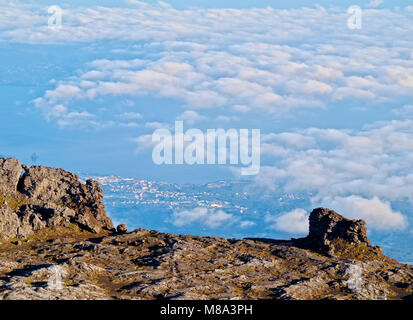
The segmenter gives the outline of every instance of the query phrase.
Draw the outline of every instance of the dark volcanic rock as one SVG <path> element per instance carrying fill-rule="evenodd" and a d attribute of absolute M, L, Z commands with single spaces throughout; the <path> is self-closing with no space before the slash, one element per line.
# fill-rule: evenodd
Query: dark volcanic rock
<path fill-rule="evenodd" d="M 79 180 L 77 175 L 61 169 L 38 166 L 29 167 L 21 165 L 19 161 L 14 159 L 0 159 L 0 238 L 6 239 L 14 237 L 26 238 L 35 232 L 47 227 L 68 227 L 75 225 L 85 230 L 96 233 L 113 229 L 112 221 L 107 217 L 102 199 L 103 195 L 102 189 L 98 181 L 88 180 L 84 184 Z"/>
<path fill-rule="evenodd" d="M 121 224 L 117 226 L 117 232 L 120 233 L 126 233 L 127 231 L 127 226 L 125 224 Z"/>
<path fill-rule="evenodd" d="M 324 208 L 317 208 L 312 211 L 309 218 L 309 235 L 304 239 L 308 244 L 309 246 L 318 251 L 332 255 L 334 255 L 336 249 L 335 247 L 337 240 L 354 246 L 363 245 L 370 248 L 370 242 L 367 236 L 367 229 L 366 229 L 364 220 L 350 220 L 345 218 L 336 212 L 332 210 Z"/>
<path fill-rule="evenodd" d="M 360 243 L 364 243 L 369 244 L 370 242 L 367 236 L 367 229 L 363 220 L 350 220 L 345 218 L 336 212 L 332 210 L 324 208 L 317 208 L 312 211 L 309 218 L 309 237 L 315 238 L 320 240 L 329 239 L 340 238 L 346 241 L 359 244 Z"/>

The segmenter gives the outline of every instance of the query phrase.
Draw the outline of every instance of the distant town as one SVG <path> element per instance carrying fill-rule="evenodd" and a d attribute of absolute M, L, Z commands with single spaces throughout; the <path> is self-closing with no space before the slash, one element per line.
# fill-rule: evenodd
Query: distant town
<path fill-rule="evenodd" d="M 273 209 L 271 205 L 284 208 L 290 203 L 306 199 L 301 195 L 286 194 L 275 196 L 274 194 L 270 195 L 261 195 L 260 198 L 266 197 L 268 201 L 257 203 L 256 195 L 251 188 L 249 181 L 219 181 L 202 185 L 181 185 L 162 182 L 129 178 L 123 178 L 112 176 L 104 177 L 92 177 L 101 183 L 105 191 L 106 203 L 115 202 L 124 205 L 134 205 L 145 207 L 162 208 L 172 210 L 179 210 L 197 207 L 204 207 L 212 209 L 221 209 L 227 212 L 242 214 L 259 214 L 271 212 Z"/>

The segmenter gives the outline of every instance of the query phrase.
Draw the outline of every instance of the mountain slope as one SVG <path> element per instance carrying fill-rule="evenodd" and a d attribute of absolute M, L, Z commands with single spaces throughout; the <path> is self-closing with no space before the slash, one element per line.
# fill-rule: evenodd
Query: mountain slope
<path fill-rule="evenodd" d="M 310 216 L 310 228 L 308 237 L 286 241 L 269 239 L 230 239 L 173 234 L 139 229 L 127 232 L 123 226 L 115 230 L 102 205 L 101 189 L 98 183 L 90 181 L 84 185 L 78 181 L 77 177 L 61 169 L 38 167 L 22 167 L 16 159 L 0 159 L 0 186 L 2 201 L 0 205 L 0 228 L 1 232 L 0 251 L 0 299 L 413 299 L 413 266 L 405 265 L 383 255 L 381 249 L 370 245 L 364 222 L 360 220 L 348 220 L 332 210 L 322 208 L 314 209 Z M 20 167 L 26 171 L 22 176 Z"/>

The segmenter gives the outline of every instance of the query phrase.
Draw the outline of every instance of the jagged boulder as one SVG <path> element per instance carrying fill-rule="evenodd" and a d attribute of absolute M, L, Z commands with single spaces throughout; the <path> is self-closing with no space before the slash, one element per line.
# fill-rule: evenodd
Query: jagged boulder
<path fill-rule="evenodd" d="M 10 158 L 0 158 L 0 193 L 12 193 L 16 192 L 18 183 L 23 169 L 21 164 L 18 160 Z"/>
<path fill-rule="evenodd" d="M 312 211 L 309 217 L 309 234 L 305 239 L 314 249 L 334 256 L 336 249 L 336 245 L 339 241 L 356 246 L 361 245 L 368 247 L 370 246 L 370 241 L 367 236 L 367 229 L 363 220 L 350 220 L 346 218 L 334 211 L 326 208 L 317 208 Z"/>
<path fill-rule="evenodd" d="M 47 227 L 70 227 L 70 224 L 74 224 L 85 230 L 97 233 L 107 230 L 114 230 L 111 219 L 106 214 L 103 202 L 103 193 L 100 185 L 97 181 L 89 180 L 84 184 L 80 181 L 77 175 L 62 169 L 39 166 L 29 167 L 21 164 L 17 159 L 0 159 L 0 238 L 7 239 L 14 237 L 25 238 L 37 231 Z"/>
<path fill-rule="evenodd" d="M 24 167 L 25 171 L 19 183 L 18 190 L 32 199 L 43 202 L 48 202 L 73 209 L 76 213 L 75 219 L 78 224 L 90 231 L 98 232 L 104 229 L 113 229 L 112 221 L 107 217 L 103 203 L 103 192 L 101 186 L 97 181 L 87 180 L 86 184 L 82 184 L 77 175 L 62 169 L 39 166 L 32 167 Z"/>
<path fill-rule="evenodd" d="M 10 207 L 2 205 L 0 205 L 0 239 L 7 239 L 12 238 L 17 236 L 19 227 L 21 226 L 21 222 L 16 214 Z"/>

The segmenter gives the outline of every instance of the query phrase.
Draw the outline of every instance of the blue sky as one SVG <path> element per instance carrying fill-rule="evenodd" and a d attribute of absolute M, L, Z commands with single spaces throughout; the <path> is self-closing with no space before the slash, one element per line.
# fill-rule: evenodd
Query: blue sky
<path fill-rule="evenodd" d="M 0 104 L 1 128 L 0 153 L 30 163 L 31 153 L 36 152 L 41 163 L 95 175 L 111 174 L 177 182 L 200 182 L 239 178 L 237 170 L 226 166 L 157 166 L 152 163 L 150 134 L 157 128 L 172 128 L 175 120 L 183 119 L 187 128 L 260 128 L 262 133 L 261 172 L 252 179 L 258 186 L 290 192 L 311 192 L 314 204 L 332 204 L 344 210 L 357 208 L 380 228 L 387 225 L 394 230 L 406 228 L 408 224 L 403 218 L 406 213 L 395 210 L 399 201 L 412 201 L 413 174 L 411 165 L 413 158 L 413 41 L 413 8 L 405 1 L 201 1 L 143 2 L 131 1 L 74 1 L 57 3 L 64 9 L 61 29 L 49 28 L 47 6 L 57 4 L 52 1 L 0 1 Z M 351 29 L 346 25 L 350 15 L 346 10 L 351 4 L 362 7 L 363 29 Z M 376 215 L 365 209 L 367 205 L 376 208 Z"/>

